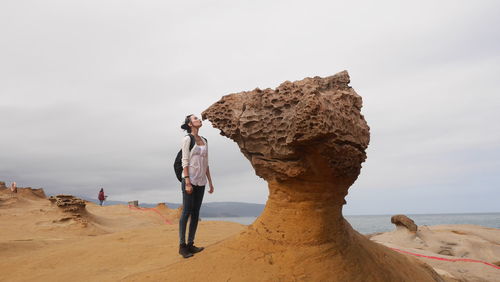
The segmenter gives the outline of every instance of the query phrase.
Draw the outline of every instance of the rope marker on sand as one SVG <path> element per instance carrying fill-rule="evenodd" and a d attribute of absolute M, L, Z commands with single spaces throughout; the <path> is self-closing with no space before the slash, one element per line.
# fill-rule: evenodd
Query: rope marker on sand
<path fill-rule="evenodd" d="M 389 248 L 391 249 L 399 252 L 416 256 L 421 257 L 432 259 L 440 260 L 444 261 L 457 262 L 470 262 L 481 263 L 497 269 L 500 269 L 500 266 L 497 266 L 493 264 L 478 260 L 470 259 L 460 259 L 462 258 L 456 259 L 450 259 L 432 256 L 423 255 L 406 251 L 395 248 Z"/>

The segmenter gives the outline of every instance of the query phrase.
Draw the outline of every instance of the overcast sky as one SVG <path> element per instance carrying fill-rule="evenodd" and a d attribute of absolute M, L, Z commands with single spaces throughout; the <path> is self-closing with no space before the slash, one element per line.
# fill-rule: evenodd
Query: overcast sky
<path fill-rule="evenodd" d="M 48 194 L 64 193 L 95 197 L 100 187 L 104 187 L 111 200 L 138 200 L 142 202 L 181 202 L 180 186 L 171 167 L 184 133 L 178 128 L 187 113 L 199 114 L 223 95 L 257 88 L 274 88 L 287 79 L 292 81 L 314 76 L 329 76 L 343 70 L 349 70 L 352 86 L 363 99 L 362 111 L 371 129 L 371 140 L 360 176 L 349 192 L 345 214 L 478 212 L 500 212 L 500 1 L 276 1 L 42 1 L 2 0 L 0 6 L 0 181 L 17 181 L 19 186 L 43 187 Z M 205 194 L 205 202 L 221 201 L 266 202 L 268 192 L 266 183 L 258 177 L 235 143 L 221 135 L 206 120 L 200 133 L 209 139 L 211 168 L 215 186 L 215 194 Z"/>

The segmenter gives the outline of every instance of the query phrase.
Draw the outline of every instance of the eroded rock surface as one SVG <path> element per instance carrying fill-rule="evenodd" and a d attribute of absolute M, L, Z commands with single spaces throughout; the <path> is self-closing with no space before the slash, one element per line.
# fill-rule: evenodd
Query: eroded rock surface
<path fill-rule="evenodd" d="M 359 175 L 362 163 L 366 158 L 365 151 L 369 143 L 369 128 L 361 112 L 362 99 L 349 85 L 350 80 L 348 72 L 344 71 L 326 78 L 315 77 L 293 82 L 285 82 L 275 89 L 255 90 L 225 96 L 202 113 L 202 117 L 211 121 L 213 126 L 221 130 L 221 134 L 235 141 L 258 175 L 268 182 L 269 196 L 265 209 L 259 218 L 238 236 L 211 247 L 211 249 L 196 255 L 199 259 L 186 262 L 167 269 L 164 272 L 183 271 L 190 274 L 189 279 L 228 280 L 251 281 L 257 277 L 262 281 L 369 281 L 439 281 L 440 277 L 430 267 L 370 241 L 355 231 L 341 215 L 348 189 Z M 215 263 L 224 260 L 224 265 L 214 265 L 214 272 L 208 273 L 197 272 L 197 264 Z"/>
<path fill-rule="evenodd" d="M 62 208 L 64 212 L 73 212 L 82 211 L 84 210 L 86 205 L 85 201 L 79 198 L 77 198 L 71 195 L 64 195 L 60 194 L 62 195 L 53 196 L 49 197 L 49 200 L 60 208 Z"/>
<path fill-rule="evenodd" d="M 29 187 L 17 187 L 15 191 L 16 192 L 12 192 L 10 187 L 6 187 L 5 182 L 0 182 L 0 206 L 7 207 L 17 206 L 28 203 L 34 200 L 46 199 L 46 196 L 44 192 L 43 188 L 36 188 L 36 189 Z"/>
<path fill-rule="evenodd" d="M 44 192 L 43 188 L 39 188 L 23 187 L 18 187 L 17 190 L 19 195 L 29 198 L 37 198 L 46 199 L 46 195 Z"/>
<path fill-rule="evenodd" d="M 407 229 L 412 232 L 416 232 L 418 228 L 418 227 L 413 220 L 408 217 L 404 215 L 395 215 L 391 217 L 391 223 L 395 224 L 397 226 L 403 227 Z"/>
<path fill-rule="evenodd" d="M 74 220 L 79 223 L 86 226 L 88 223 L 87 219 L 84 218 L 87 214 L 86 209 L 85 210 L 86 205 L 85 201 L 79 198 L 75 197 L 71 195 L 66 195 L 60 194 L 62 195 L 53 196 L 49 197 L 49 200 L 58 207 L 64 212 L 69 215 L 58 220 L 61 221 Z"/>
<path fill-rule="evenodd" d="M 292 83 L 287 81 L 275 89 L 255 90 L 225 96 L 202 114 L 203 118 L 210 120 L 215 128 L 221 129 L 221 134 L 230 138 L 237 142 L 242 152 L 251 162 L 258 175 L 269 181 L 296 179 L 312 181 L 323 181 L 340 177 L 348 179 L 353 182 L 359 174 L 362 162 L 366 159 L 365 151 L 369 142 L 369 128 L 361 112 L 362 98 L 348 85 L 349 77 L 346 71 L 326 78 L 314 77 Z"/>

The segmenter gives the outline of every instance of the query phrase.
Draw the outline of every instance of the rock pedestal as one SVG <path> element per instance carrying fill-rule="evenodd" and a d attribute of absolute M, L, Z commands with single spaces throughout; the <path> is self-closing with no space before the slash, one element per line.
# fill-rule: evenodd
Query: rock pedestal
<path fill-rule="evenodd" d="M 438 281 L 440 277 L 431 269 L 425 265 L 373 242 L 356 232 L 342 216 L 342 209 L 349 188 L 357 178 L 366 157 L 365 151 L 369 143 L 369 128 L 361 112 L 362 98 L 348 85 L 350 81 L 348 72 L 344 71 L 325 78 L 316 77 L 294 82 L 285 82 L 275 89 L 255 90 L 225 96 L 202 113 L 203 119 L 207 119 L 225 136 L 235 141 L 244 155 L 251 163 L 257 175 L 268 181 L 269 196 L 265 209 L 259 218 L 239 235 L 214 246 L 199 255 L 199 260 L 183 263 L 168 271 L 185 271 L 195 280 L 199 278 L 217 281 L 235 280 L 242 281 L 256 279 L 263 281 Z M 215 263 L 222 260 L 226 262 L 222 265 L 215 265 L 212 273 L 197 273 L 196 263 Z"/>
<path fill-rule="evenodd" d="M 209 119 L 215 127 L 221 130 L 221 134 L 237 142 L 243 154 L 248 158 L 258 175 L 269 183 L 269 197 L 264 212 L 252 226 L 256 232 L 270 239 L 289 244 L 321 244 L 331 242 L 343 244 L 344 240 L 339 241 L 338 232 L 344 224 L 341 211 L 349 188 L 359 175 L 362 163 L 366 158 L 365 150 L 369 142 L 369 128 L 361 112 L 362 99 L 348 84 L 350 80 L 346 71 L 326 78 L 307 78 L 301 81 L 283 83 L 276 89 L 255 90 L 225 96 L 204 112 L 202 117 Z"/>

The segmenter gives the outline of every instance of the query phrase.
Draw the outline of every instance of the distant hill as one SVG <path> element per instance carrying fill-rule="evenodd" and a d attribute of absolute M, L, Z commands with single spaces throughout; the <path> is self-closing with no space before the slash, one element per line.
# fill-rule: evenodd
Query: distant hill
<path fill-rule="evenodd" d="M 203 217 L 242 217 L 259 216 L 262 212 L 265 206 L 264 204 L 259 204 L 239 202 L 210 202 L 202 204 L 200 215 Z"/>
<path fill-rule="evenodd" d="M 203 204 L 200 213 L 200 217 L 246 217 L 259 216 L 262 212 L 265 206 L 264 204 L 260 204 L 239 202 L 208 202 Z M 127 205 L 129 202 L 121 201 L 114 201 L 110 200 L 105 202 L 105 205 Z M 169 208 L 176 209 L 182 204 L 176 203 L 172 203 L 166 202 Z M 148 203 L 139 203 L 139 206 L 144 207 L 154 207 L 158 204 Z M 85 200 L 98 204 L 97 200 L 86 197 L 79 197 Z"/>

